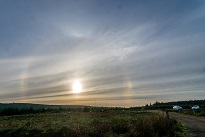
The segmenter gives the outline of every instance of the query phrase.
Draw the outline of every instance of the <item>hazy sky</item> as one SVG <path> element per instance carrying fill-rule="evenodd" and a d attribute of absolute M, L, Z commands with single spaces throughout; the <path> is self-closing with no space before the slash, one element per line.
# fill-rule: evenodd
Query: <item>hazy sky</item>
<path fill-rule="evenodd" d="M 205 1 L 201 0 L 17 0 L 0 0 L 0 102 L 23 102 L 53 104 L 115 106 L 136 106 L 143 105 L 147 103 L 153 103 L 157 100 L 162 102 L 177 100 L 204 99 L 205 93 Z M 76 79 L 82 84 L 82 92 L 78 94 L 73 93 L 72 85 Z"/>

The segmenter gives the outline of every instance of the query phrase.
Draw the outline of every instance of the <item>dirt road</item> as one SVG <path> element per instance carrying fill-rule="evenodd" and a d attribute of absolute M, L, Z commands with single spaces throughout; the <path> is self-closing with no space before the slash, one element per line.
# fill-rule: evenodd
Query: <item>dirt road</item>
<path fill-rule="evenodd" d="M 180 121 L 188 127 L 190 131 L 190 137 L 205 137 L 205 118 L 201 118 L 194 116 L 186 115 L 173 112 L 169 112 L 169 116 L 174 118 Z"/>
<path fill-rule="evenodd" d="M 174 118 L 179 121 L 183 124 L 185 124 L 188 128 L 190 133 L 189 137 L 205 137 L 205 118 L 203 117 L 199 117 L 188 115 L 187 115 L 173 112 L 169 112 L 169 117 Z M 158 110 L 147 110 L 147 112 L 158 113 L 164 113 L 165 115 L 165 112 Z"/>

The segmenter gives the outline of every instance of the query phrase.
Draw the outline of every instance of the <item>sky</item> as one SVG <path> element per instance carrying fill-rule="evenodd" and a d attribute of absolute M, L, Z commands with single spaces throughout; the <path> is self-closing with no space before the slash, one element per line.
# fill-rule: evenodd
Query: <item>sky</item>
<path fill-rule="evenodd" d="M 138 106 L 156 102 L 156 101 L 163 102 L 183 100 L 205 99 L 205 8 L 205 1 L 201 0 L 94 0 L 0 0 L 0 102 L 5 103 L 17 102 L 46 104 L 71 105 L 124 106 L 122 107 Z M 80 86 L 80 93 L 76 93 L 73 88 L 76 80 Z"/>

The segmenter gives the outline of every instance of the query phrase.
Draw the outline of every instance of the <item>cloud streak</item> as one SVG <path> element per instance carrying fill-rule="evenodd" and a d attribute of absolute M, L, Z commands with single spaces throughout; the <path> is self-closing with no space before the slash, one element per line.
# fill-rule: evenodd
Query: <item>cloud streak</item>
<path fill-rule="evenodd" d="M 162 101 L 197 99 L 202 99 L 204 92 L 205 72 L 204 53 L 205 49 L 204 42 L 204 37 L 205 33 L 204 28 L 204 9 L 205 3 L 201 1 L 171 1 L 173 2 L 161 1 L 156 2 L 150 1 L 94 1 L 90 0 L 86 1 L 61 1 L 60 2 L 54 1 L 46 2 L 34 1 L 36 2 L 22 1 L 18 3 L 11 1 L 3 1 L 0 8 L 1 10 L 0 27 L 1 31 L 0 36 L 0 93 L 2 101 L 33 102 L 38 102 L 51 104 L 53 101 L 57 104 L 79 104 L 90 105 L 94 98 L 99 101 L 98 105 L 106 104 L 106 100 L 111 100 L 111 105 L 119 105 L 123 106 L 122 100 L 129 100 L 126 106 L 139 105 L 143 104 L 148 101 L 153 102 L 157 100 Z M 84 91 L 78 98 L 73 95 L 72 90 L 72 82 L 76 79 L 80 79 L 83 85 Z"/>

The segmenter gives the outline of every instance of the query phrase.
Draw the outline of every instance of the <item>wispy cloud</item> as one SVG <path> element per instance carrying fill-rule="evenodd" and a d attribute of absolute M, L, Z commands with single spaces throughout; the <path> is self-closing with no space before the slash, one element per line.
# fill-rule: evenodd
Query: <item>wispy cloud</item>
<path fill-rule="evenodd" d="M 204 93 L 205 72 L 204 53 L 205 49 L 204 42 L 204 37 L 205 33 L 204 28 L 204 2 L 200 1 L 161 1 L 157 2 L 149 1 L 131 1 L 125 1 L 65 1 L 37 2 L 22 1 L 18 3 L 3 1 L 0 7 L 1 11 L 0 26 L 1 31 L 0 36 L 0 93 L 2 101 L 14 100 L 19 101 L 50 103 L 54 101 L 59 104 L 92 104 L 90 100 L 99 100 L 98 105 L 106 104 L 106 100 L 110 100 L 112 105 L 120 105 L 122 100 L 131 100 L 126 106 L 142 104 L 147 101 L 164 100 L 175 100 L 198 98 L 203 97 Z M 85 91 L 76 97 L 72 92 L 72 82 L 76 79 L 81 79 Z"/>

